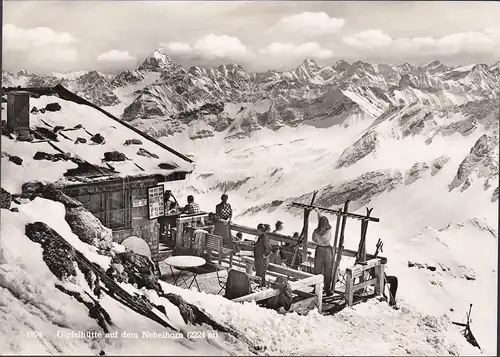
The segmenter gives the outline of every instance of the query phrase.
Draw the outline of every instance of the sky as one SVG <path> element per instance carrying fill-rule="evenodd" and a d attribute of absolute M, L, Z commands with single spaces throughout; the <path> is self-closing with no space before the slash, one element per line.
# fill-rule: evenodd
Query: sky
<path fill-rule="evenodd" d="M 85 70 L 96 70 L 106 73 L 117 73 L 123 70 L 136 68 L 155 48 L 163 47 L 171 59 L 186 67 L 193 66 L 211 67 L 230 62 L 240 64 L 250 71 L 265 71 L 269 69 L 287 69 L 299 65 L 305 58 L 312 58 L 320 65 L 331 65 L 340 60 L 395 64 L 409 63 L 421 66 L 435 59 L 450 65 L 465 65 L 475 63 L 492 64 L 500 60 L 500 2 L 456 1 L 393 1 L 351 2 L 323 1 L 192 1 L 36 1 L 3 0 L 2 51 L 3 69 L 16 72 L 22 69 L 42 74 L 54 72 L 63 73 Z"/>

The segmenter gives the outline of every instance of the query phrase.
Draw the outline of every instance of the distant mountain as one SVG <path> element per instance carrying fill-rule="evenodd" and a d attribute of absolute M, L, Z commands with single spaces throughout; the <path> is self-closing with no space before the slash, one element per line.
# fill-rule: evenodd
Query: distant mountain
<path fill-rule="evenodd" d="M 385 64 L 374 64 L 358 61 L 351 64 L 341 60 L 329 66 L 321 67 L 312 59 L 307 59 L 295 68 L 283 71 L 270 70 L 259 73 L 253 73 L 236 64 L 221 65 L 214 68 L 193 67 L 186 69 L 171 59 L 162 48 L 154 50 L 136 69 L 127 70 L 113 76 L 91 71 L 41 76 L 23 71 L 16 73 L 2 72 L 2 86 L 50 86 L 60 83 L 98 105 L 115 108 L 114 112 L 121 113 L 123 119 L 155 135 L 170 135 L 190 129 L 193 138 L 211 136 L 214 132 L 227 131 L 227 136 L 244 135 L 264 127 L 276 130 L 284 126 L 294 126 L 304 122 L 310 123 L 325 120 L 338 124 L 355 112 L 376 118 L 391 108 L 415 104 L 432 109 L 436 109 L 459 106 L 469 102 L 498 98 L 500 91 L 500 61 L 490 66 L 479 64 L 452 68 L 435 60 L 423 66 L 414 66 L 408 63 L 396 66 Z M 208 111 L 202 108 L 218 107 L 222 102 L 222 110 Z"/>

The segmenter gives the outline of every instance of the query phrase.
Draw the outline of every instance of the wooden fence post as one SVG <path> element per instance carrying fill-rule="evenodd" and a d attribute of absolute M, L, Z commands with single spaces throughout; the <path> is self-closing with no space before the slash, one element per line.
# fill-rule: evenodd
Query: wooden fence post
<path fill-rule="evenodd" d="M 177 249 L 182 248 L 183 244 L 183 231 L 184 229 L 183 224 L 180 219 L 177 219 L 177 230 L 175 246 Z"/>
<path fill-rule="evenodd" d="M 322 282 L 315 284 L 315 293 L 317 301 L 318 312 L 321 313 L 322 313 L 322 305 L 323 289 L 324 283 Z"/>
<path fill-rule="evenodd" d="M 246 273 L 250 275 L 252 274 L 252 264 L 248 262 L 246 262 Z"/>
<path fill-rule="evenodd" d="M 377 282 L 375 286 L 375 294 L 378 295 L 383 295 L 384 291 L 385 279 L 384 264 L 379 264 L 375 269 L 375 274 L 377 278 Z"/>
<path fill-rule="evenodd" d="M 307 262 L 308 254 L 307 256 L 308 235 L 309 217 L 311 209 L 304 209 L 304 231 L 302 253 L 302 262 Z"/>
<path fill-rule="evenodd" d="M 346 269 L 346 275 L 345 273 L 346 279 L 345 298 L 346 302 L 348 306 L 352 306 L 353 304 L 353 285 L 352 270 L 350 269 Z"/>

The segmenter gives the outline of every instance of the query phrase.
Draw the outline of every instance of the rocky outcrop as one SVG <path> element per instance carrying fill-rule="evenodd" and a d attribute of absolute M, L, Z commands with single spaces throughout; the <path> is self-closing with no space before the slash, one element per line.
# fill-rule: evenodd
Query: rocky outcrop
<path fill-rule="evenodd" d="M 0 187 L 0 208 L 5 209 L 9 209 L 11 204 L 12 199 L 12 195 L 7 191 L 4 189 Z"/>
<path fill-rule="evenodd" d="M 405 185 L 409 185 L 413 183 L 417 180 L 421 178 L 424 172 L 428 171 L 430 167 L 427 163 L 423 162 L 418 162 L 420 163 L 415 163 L 408 172 L 407 172 L 405 181 Z"/>
<path fill-rule="evenodd" d="M 103 226 L 101 222 L 90 212 L 83 207 L 78 207 L 76 208 L 66 209 L 65 219 L 74 234 L 76 235 L 84 242 L 97 247 L 102 251 L 105 251 L 111 247 L 112 239 L 112 233 L 110 229 Z"/>
<path fill-rule="evenodd" d="M 498 177 L 499 170 L 498 163 L 498 138 L 485 134 L 484 133 L 476 142 L 462 162 L 459 166 L 457 173 L 453 180 L 449 186 L 449 190 L 451 191 L 464 184 L 463 191 L 477 178 L 484 177 L 485 179 L 485 189 L 489 188 L 493 180 Z"/>
<path fill-rule="evenodd" d="M 112 264 L 118 264 L 122 266 L 128 277 L 128 283 L 134 284 L 137 288 L 141 289 L 143 286 L 147 289 L 158 289 L 158 285 L 159 273 L 150 258 L 146 256 L 135 253 L 131 251 L 126 251 L 126 252 L 115 255 L 112 260 Z"/>
<path fill-rule="evenodd" d="M 341 155 L 335 164 L 335 168 L 339 168 L 352 166 L 357 162 L 366 157 L 375 151 L 378 145 L 378 135 L 376 131 L 371 131 L 366 133 L 349 147 L 343 151 Z"/>
<path fill-rule="evenodd" d="M 81 240 L 86 243 L 97 247 L 102 253 L 107 254 L 112 242 L 112 233 L 111 229 L 104 227 L 100 221 L 91 213 L 83 207 L 82 203 L 65 194 L 59 189 L 52 185 L 45 185 L 39 182 L 32 182 L 22 185 L 22 196 L 26 198 L 33 199 L 39 197 L 62 203 L 65 207 L 66 211 L 65 219 L 74 234 Z"/>
<path fill-rule="evenodd" d="M 441 156 L 432 161 L 431 166 L 431 176 L 433 176 L 437 174 L 444 166 L 445 165 L 449 162 L 450 158 L 446 156 Z"/>
<path fill-rule="evenodd" d="M 352 201 L 350 210 L 355 210 L 360 207 L 368 204 L 372 199 L 402 183 L 402 177 L 400 173 L 389 170 L 379 170 L 366 173 L 356 178 L 344 183 L 337 185 L 329 185 L 320 189 L 316 199 L 315 204 L 322 207 L 340 207 L 348 199 Z M 311 192 L 298 198 L 296 201 L 306 203 L 311 198 Z"/>
<path fill-rule="evenodd" d="M 77 275 L 74 262 L 71 248 L 61 242 L 65 241 L 58 233 L 43 222 L 34 222 L 26 225 L 25 232 L 26 236 L 35 243 L 39 243 L 43 250 L 43 259 L 49 269 L 58 279 L 62 280 L 68 277 Z"/>
<path fill-rule="evenodd" d="M 494 190 L 491 200 L 491 202 L 496 202 L 498 200 L 499 194 L 499 189 L 498 187 Z"/>

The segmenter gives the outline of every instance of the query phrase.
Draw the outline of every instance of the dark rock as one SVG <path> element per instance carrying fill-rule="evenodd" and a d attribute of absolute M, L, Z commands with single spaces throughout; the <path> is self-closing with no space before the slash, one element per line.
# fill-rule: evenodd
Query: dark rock
<path fill-rule="evenodd" d="M 282 200 L 275 200 L 271 202 L 271 206 L 276 207 L 276 206 L 280 206 L 283 202 Z"/>
<path fill-rule="evenodd" d="M 137 155 L 139 155 L 152 158 L 159 159 L 159 156 L 146 150 L 142 148 L 139 148 Z"/>
<path fill-rule="evenodd" d="M 36 127 L 36 130 L 34 131 L 34 135 L 40 139 L 47 139 L 55 141 L 59 141 L 57 134 L 46 128 L 42 127 Z"/>
<path fill-rule="evenodd" d="M 153 263 L 149 257 L 135 253 L 131 251 L 126 251 L 126 252 L 118 254 L 114 257 L 112 263 L 122 265 L 129 278 L 129 283 L 136 284 L 139 289 L 145 287 L 148 289 L 152 289 L 157 290 L 159 286 L 158 282 L 159 276 L 157 271 Z"/>
<path fill-rule="evenodd" d="M 45 185 L 41 182 L 37 181 L 32 181 L 23 184 L 21 189 L 22 191 L 22 197 L 29 198 L 34 198 L 34 196 L 39 190 L 44 188 Z"/>
<path fill-rule="evenodd" d="M 46 105 L 45 110 L 54 112 L 59 111 L 62 109 L 59 103 L 50 103 Z"/>
<path fill-rule="evenodd" d="M 104 155 L 104 161 L 126 161 L 127 159 L 126 155 L 122 153 L 117 151 L 112 151 L 114 152 L 105 152 Z"/>
<path fill-rule="evenodd" d="M 186 324 L 191 324 L 195 325 L 196 323 L 196 317 L 193 310 L 190 305 L 183 298 L 178 295 L 168 293 L 170 294 L 165 294 L 163 297 L 167 298 L 171 303 L 178 307 L 180 313 L 183 319 Z"/>
<path fill-rule="evenodd" d="M 31 109 L 30 113 L 33 114 L 37 114 L 38 112 L 38 110 L 36 106 L 35 106 Z"/>
<path fill-rule="evenodd" d="M 498 187 L 494 190 L 491 200 L 491 202 L 496 202 L 498 200 L 499 194 L 499 187 Z"/>
<path fill-rule="evenodd" d="M 32 159 L 37 160 L 46 160 L 54 162 L 59 161 L 67 161 L 71 159 L 70 153 L 66 153 L 62 154 L 62 153 L 51 154 L 39 151 L 37 151 Z"/>
<path fill-rule="evenodd" d="M 59 284 L 55 284 L 56 288 L 66 294 L 73 297 L 78 301 L 83 304 L 87 307 L 89 311 L 88 316 L 96 320 L 98 324 L 103 330 L 107 334 L 109 331 L 108 324 L 112 324 L 111 318 L 107 311 L 102 307 L 98 301 L 88 294 L 87 296 L 93 301 L 90 301 L 83 299 L 80 292 L 72 291 L 66 288 Z"/>
<path fill-rule="evenodd" d="M 27 135 L 25 136 L 20 136 L 16 138 L 17 141 L 24 142 L 32 142 L 34 139 L 35 138 L 31 135 Z M 15 138 L 11 135 L 8 136 L 12 139 Z M 58 141 L 57 139 L 56 141 Z"/>
<path fill-rule="evenodd" d="M 58 233 L 43 222 L 36 222 L 25 225 L 25 235 L 31 240 L 41 245 L 43 250 L 43 259 L 49 269 L 55 276 L 61 280 L 67 277 L 77 275 L 75 267 L 73 263 L 73 253 L 72 249 Z"/>
<path fill-rule="evenodd" d="M 12 155 L 9 158 L 9 160 L 17 165 L 22 165 L 23 161 L 20 157 Z"/>
<path fill-rule="evenodd" d="M 436 267 L 434 266 L 432 266 L 426 265 L 426 268 L 431 271 L 436 271 Z"/>
<path fill-rule="evenodd" d="M 19 212 L 19 209 L 16 207 L 14 207 L 9 210 L 12 212 Z"/>
<path fill-rule="evenodd" d="M 53 130 L 54 133 L 56 133 L 65 129 L 65 127 L 63 126 L 55 126 Z"/>
<path fill-rule="evenodd" d="M 84 144 L 88 141 L 86 139 L 81 137 L 77 137 L 76 141 L 75 139 L 75 144 L 79 144 L 80 143 Z"/>
<path fill-rule="evenodd" d="M 90 140 L 98 144 L 101 144 L 105 142 L 105 138 L 100 134 L 98 133 L 94 135 L 93 135 Z"/>
<path fill-rule="evenodd" d="M 167 170 L 173 170 L 177 168 L 178 167 L 171 164 L 167 163 L 162 163 L 158 165 L 159 168 Z"/>
<path fill-rule="evenodd" d="M 126 140 L 124 144 L 125 146 L 132 145 L 141 145 L 143 144 L 141 140 L 139 139 L 129 139 L 127 140 Z"/>
<path fill-rule="evenodd" d="M 0 208 L 5 209 L 9 209 L 11 204 L 12 199 L 12 195 L 7 191 L 4 189 L 0 187 Z"/>

